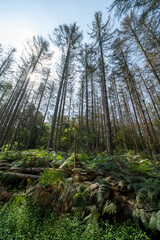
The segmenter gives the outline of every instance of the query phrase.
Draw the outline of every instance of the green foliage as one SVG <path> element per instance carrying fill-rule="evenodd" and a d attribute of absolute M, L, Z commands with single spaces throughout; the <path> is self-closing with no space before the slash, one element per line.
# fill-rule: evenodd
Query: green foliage
<path fill-rule="evenodd" d="M 45 150 L 25 150 L 27 151 L 22 151 L 22 156 L 20 161 L 18 161 L 14 162 L 14 165 L 17 166 L 22 166 L 33 167 L 38 166 L 36 167 L 41 166 L 47 166 L 49 162 L 50 158 L 49 160 L 48 154 L 49 155 L 47 151 Z"/>
<path fill-rule="evenodd" d="M 90 214 L 84 218 L 84 222 L 86 222 L 90 223 L 94 226 L 98 226 L 98 221 L 100 217 L 100 215 L 99 211 L 95 205 L 91 206 L 88 206 L 88 210 L 90 211 Z"/>
<path fill-rule="evenodd" d="M 10 163 L 16 160 L 20 160 L 22 156 L 21 152 L 19 151 L 12 151 L 6 150 L 8 151 L 1 151 L 0 154 L 0 160 L 5 160 L 5 161 Z"/>
<path fill-rule="evenodd" d="M 43 176 L 41 177 L 39 181 L 41 185 L 46 187 L 51 186 L 57 183 L 63 183 L 65 180 L 63 171 L 60 171 L 55 169 L 52 169 L 48 170 L 44 170 Z"/>
<path fill-rule="evenodd" d="M 52 166 L 55 164 L 61 165 L 66 159 L 68 156 L 68 154 L 64 153 L 56 153 L 53 151 L 42 150 L 32 149 L 34 150 L 16 151 L 9 151 L 11 150 L 1 151 L 0 154 L 0 161 L 4 161 L 11 164 L 11 162 L 13 166 L 22 167 L 20 166 L 27 167 L 43 167 Z"/>
<path fill-rule="evenodd" d="M 115 222 L 111 224 L 107 221 L 100 224 L 100 225 L 89 222 L 85 222 L 77 215 L 72 216 L 70 215 L 64 215 L 57 219 L 53 211 L 48 209 L 45 213 L 39 205 L 32 206 L 29 202 L 25 196 L 21 195 L 16 197 L 5 205 L 2 209 L 0 213 L 0 239 L 5 240 L 24 240 L 40 240 L 48 240 L 52 239 L 57 240 L 88 240 L 109 239 L 113 240 L 122 239 L 126 240 L 130 239 L 134 240 L 145 240 L 149 239 L 138 227 L 130 222 L 119 224 Z M 95 207 L 91 214 L 95 217 L 96 214 L 93 214 L 94 211 L 96 213 Z"/>
<path fill-rule="evenodd" d="M 136 240 L 143 239 L 150 239 L 135 225 L 134 225 L 129 221 L 127 222 L 123 222 L 125 223 L 119 224 L 115 223 L 112 225 L 107 222 L 105 224 L 106 227 L 105 232 L 104 239 L 124 240 L 132 239 Z"/>
<path fill-rule="evenodd" d="M 103 214 L 106 213 L 114 215 L 117 213 L 117 206 L 113 203 L 108 200 L 107 200 L 103 208 Z"/>
<path fill-rule="evenodd" d="M 106 178 L 104 181 L 103 179 L 100 183 L 97 194 L 97 199 L 98 203 L 102 208 L 104 201 L 105 201 L 108 194 L 108 192 L 113 188 L 107 183 Z"/>
<path fill-rule="evenodd" d="M 74 202 L 74 206 L 73 210 L 75 210 L 81 212 L 82 216 L 84 214 L 86 209 L 87 203 L 90 199 L 89 200 L 90 196 L 90 192 L 89 189 L 84 187 L 83 185 L 84 184 L 80 185 L 78 191 L 74 194 L 73 198 Z"/>
<path fill-rule="evenodd" d="M 53 223 L 54 215 L 53 211 L 50 215 L 47 211 L 43 219 L 41 216 L 42 210 L 39 205 L 33 206 L 29 204 L 28 205 L 27 199 L 23 196 L 18 196 L 12 200 L 5 205 L 2 209 L 0 213 L 0 239 L 8 240 L 17 239 L 15 240 L 32 239 L 49 239 L 49 231 Z M 46 231 L 45 230 L 44 226 L 46 226 L 46 230 L 48 230 L 48 232 Z M 42 234 L 43 238 L 40 238 Z"/>
<path fill-rule="evenodd" d="M 78 167 L 79 181 L 74 181 L 75 172 L 72 171 L 74 164 L 74 154 L 71 155 L 61 152 L 56 153 L 52 151 L 42 150 L 29 150 L 20 152 L 8 151 L 2 151 L 0 154 L 0 161 L 4 162 L 12 166 L 35 167 L 42 166 L 47 168 L 39 180 L 39 190 L 36 185 L 33 194 L 34 204 L 38 202 L 46 204 L 48 206 L 54 206 L 58 215 L 69 212 L 76 213 L 78 212 L 85 217 L 86 222 L 97 225 L 101 216 L 111 218 L 119 216 L 123 212 L 122 208 L 127 208 L 123 210 L 129 211 L 127 203 L 128 199 L 130 201 L 133 207 L 132 218 L 138 222 L 142 222 L 145 227 L 155 231 L 160 229 L 160 180 L 158 171 L 159 165 L 158 160 L 159 156 L 150 159 L 145 156 L 142 156 L 131 151 L 121 155 L 108 156 L 104 153 L 94 156 L 90 156 L 86 154 L 77 154 L 79 160 L 83 167 L 79 168 Z M 26 186 L 26 182 L 17 181 L 16 177 L 10 176 L 3 176 L 1 179 L 3 184 L 5 181 L 8 188 L 15 180 L 14 188 L 16 187 L 17 191 L 22 189 Z M 28 185 L 33 186 L 32 181 Z"/>

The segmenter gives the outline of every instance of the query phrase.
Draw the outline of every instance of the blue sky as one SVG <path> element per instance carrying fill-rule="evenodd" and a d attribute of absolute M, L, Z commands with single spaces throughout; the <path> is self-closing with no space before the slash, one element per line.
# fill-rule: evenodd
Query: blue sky
<path fill-rule="evenodd" d="M 34 35 L 41 35 L 46 36 L 53 31 L 55 27 L 57 27 L 61 24 L 65 23 L 70 24 L 68 23 L 76 22 L 80 26 L 84 33 L 85 39 L 87 40 L 86 33 L 85 33 L 88 29 L 87 24 L 91 25 L 93 18 L 95 12 L 100 10 L 103 14 L 104 20 L 107 19 L 108 14 L 107 9 L 114 0 L 0 0 L 0 27 L 1 31 L 0 38 L 0 43 L 5 46 L 10 45 L 21 48 L 27 39 L 32 37 Z"/>

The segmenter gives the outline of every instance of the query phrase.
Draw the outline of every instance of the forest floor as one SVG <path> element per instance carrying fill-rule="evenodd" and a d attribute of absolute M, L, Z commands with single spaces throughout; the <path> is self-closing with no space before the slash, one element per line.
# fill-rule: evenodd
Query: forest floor
<path fill-rule="evenodd" d="M 100 154 L 93 156 L 86 154 L 77 154 L 76 159 L 74 154 L 70 154 L 61 152 L 57 153 L 45 150 L 9 151 L 0 152 L 0 239 L 65 239 L 120 239 L 160 239 L 160 155 L 156 155 L 149 158 L 144 155 L 136 154 L 132 151 L 119 155 L 108 156 L 104 154 Z"/>

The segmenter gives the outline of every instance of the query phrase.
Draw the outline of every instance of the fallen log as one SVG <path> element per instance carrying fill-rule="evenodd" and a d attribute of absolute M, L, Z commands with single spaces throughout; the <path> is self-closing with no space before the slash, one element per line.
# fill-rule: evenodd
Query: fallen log
<path fill-rule="evenodd" d="M 5 163 L 1 162 L 0 165 L 1 167 L 5 167 L 6 166 L 7 167 L 11 164 L 7 163 Z"/>
<path fill-rule="evenodd" d="M 2 172 L 4 173 L 0 173 L 0 176 L 14 176 L 20 179 L 31 179 L 35 180 L 39 179 L 40 175 L 25 174 L 20 173 L 6 172 Z"/>
<path fill-rule="evenodd" d="M 44 171 L 44 170 L 48 170 L 51 168 L 28 168 L 16 167 L 12 167 L 8 170 L 12 171 L 10 172 L 15 171 L 25 173 L 40 173 Z"/>
<path fill-rule="evenodd" d="M 49 170 L 52 168 L 29 168 L 15 167 L 0 167 L 0 170 L 4 170 L 3 171 L 7 170 L 11 172 L 13 171 L 14 173 L 14 171 L 22 173 L 32 173 L 30 174 L 34 173 L 37 173 L 38 174 L 44 171 L 45 170 Z"/>
<path fill-rule="evenodd" d="M 10 168 L 8 167 L 0 167 L 0 171 L 4 170 L 2 171 L 7 170 Z"/>

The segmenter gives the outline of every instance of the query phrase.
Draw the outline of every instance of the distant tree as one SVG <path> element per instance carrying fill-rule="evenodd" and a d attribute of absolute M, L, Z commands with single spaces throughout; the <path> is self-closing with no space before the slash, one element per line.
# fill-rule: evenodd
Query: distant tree
<path fill-rule="evenodd" d="M 45 121 L 48 111 L 51 100 L 53 97 L 54 92 L 54 88 L 55 82 L 53 82 L 50 86 L 49 98 L 48 99 L 47 106 L 46 106 L 43 118 L 43 120 L 40 127 L 40 131 L 37 142 L 37 148 L 39 148 L 41 140 L 43 130 Z"/>
<path fill-rule="evenodd" d="M 156 79 L 158 84 L 160 85 L 160 75 L 153 61 L 153 58 L 151 58 L 149 53 L 146 48 L 146 44 L 144 45 L 143 37 L 140 35 L 142 35 L 139 23 L 134 13 L 132 11 L 130 15 L 130 16 L 125 17 L 122 22 L 121 24 L 122 28 L 122 30 L 121 32 L 127 41 L 131 42 L 132 38 L 134 40 L 139 47 L 145 58 L 147 62 L 147 63 Z M 159 62 L 159 59 L 158 60 Z"/>
<path fill-rule="evenodd" d="M 26 145 L 26 149 L 29 149 L 31 145 L 30 142 L 31 144 L 31 140 L 32 134 L 36 121 L 39 111 L 43 96 L 44 96 L 46 85 L 49 77 L 50 71 L 50 69 L 43 69 L 43 73 L 45 78 L 44 81 L 44 83 L 41 83 L 39 87 L 39 94 L 40 96 L 37 108 L 35 114 L 34 119 L 30 126 L 30 130 Z"/>
<path fill-rule="evenodd" d="M 107 149 L 109 154 L 113 154 L 112 139 L 111 126 L 109 110 L 108 98 L 106 84 L 106 72 L 104 55 L 106 50 L 109 49 L 109 41 L 112 37 L 112 34 L 110 33 L 109 24 L 109 20 L 104 24 L 102 20 L 102 13 L 100 12 L 96 12 L 94 16 L 94 20 L 92 23 L 92 31 L 90 34 L 91 38 L 93 39 L 98 52 L 100 61 L 101 81 L 101 86 L 103 102 L 103 106 L 106 117 L 107 131 Z M 108 43 L 108 47 L 107 45 Z"/>
<path fill-rule="evenodd" d="M 74 54 L 77 49 L 79 46 L 82 39 L 82 34 L 79 30 L 79 27 L 77 27 L 76 23 L 74 23 L 70 25 L 69 26 L 65 24 L 64 25 L 60 25 L 58 29 L 55 29 L 54 35 L 55 37 L 54 41 L 51 36 L 50 38 L 52 41 L 54 43 L 61 48 L 65 57 L 64 58 L 64 63 L 60 81 L 59 87 L 56 100 L 56 103 L 53 116 L 52 122 L 51 129 L 48 142 L 48 148 L 54 147 L 53 146 L 53 138 L 55 130 L 58 107 L 60 102 L 60 98 L 64 82 L 65 82 L 66 76 L 70 62 L 72 54 Z"/>
<path fill-rule="evenodd" d="M 136 9 L 141 11 L 142 12 L 141 17 L 143 19 L 149 15 L 153 15 L 153 14 L 157 13 L 160 8 L 159 0 L 114 0 L 110 7 L 110 12 L 113 8 L 117 8 L 115 10 L 115 15 L 119 17 L 126 13 L 130 10 Z"/>
<path fill-rule="evenodd" d="M 5 56 L 2 57 L 1 55 L 0 60 L 0 80 L 3 77 L 5 77 L 7 73 L 11 70 L 12 65 L 14 61 L 14 54 L 16 50 L 15 48 L 11 48 L 5 55 Z M 0 85 L 1 87 L 1 82 Z"/>
<path fill-rule="evenodd" d="M 3 112 L 1 120 L 1 130 L 0 147 L 2 147 L 7 138 L 11 132 L 14 124 L 16 120 L 17 114 L 24 100 L 24 97 L 27 91 L 27 88 L 29 84 L 31 75 L 36 71 L 39 66 L 40 62 L 42 63 L 45 60 L 51 56 L 48 52 L 48 48 L 49 46 L 48 42 L 41 37 L 37 37 L 37 38 L 34 37 L 32 42 L 28 43 L 27 58 L 24 54 L 22 58 L 21 57 L 22 63 L 21 67 L 20 65 L 19 67 L 18 78 L 17 83 L 15 88 L 11 94 L 11 96 L 8 101 L 6 107 Z"/>

